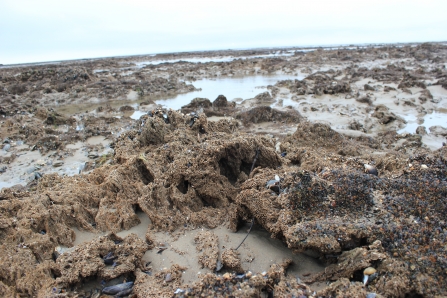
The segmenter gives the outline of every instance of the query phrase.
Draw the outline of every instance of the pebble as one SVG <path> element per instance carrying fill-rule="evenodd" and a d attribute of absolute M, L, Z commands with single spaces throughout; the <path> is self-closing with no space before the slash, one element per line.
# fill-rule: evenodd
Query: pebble
<path fill-rule="evenodd" d="M 88 157 L 91 159 L 95 159 L 99 157 L 99 154 L 96 152 L 92 152 L 88 154 Z"/>
<path fill-rule="evenodd" d="M 215 270 L 216 272 L 220 271 L 223 267 L 223 265 L 221 261 L 219 259 L 216 264 L 216 268 Z"/>
<path fill-rule="evenodd" d="M 168 282 L 172 281 L 172 278 L 171 273 L 167 273 L 165 279 L 166 282 Z"/>
<path fill-rule="evenodd" d="M 46 166 L 44 165 L 46 164 L 44 160 L 41 159 L 36 161 L 36 165 L 42 166 Z"/>
<path fill-rule="evenodd" d="M 371 165 L 365 164 L 364 163 L 365 171 L 366 173 L 371 174 L 377 176 L 378 176 L 378 172 L 377 168 Z"/>
<path fill-rule="evenodd" d="M 65 163 L 61 161 L 57 161 L 53 163 L 53 167 L 59 167 L 63 165 Z"/>
<path fill-rule="evenodd" d="M 134 283 L 132 282 L 126 282 L 128 283 L 124 283 L 112 286 L 106 287 L 101 291 L 105 294 L 112 295 L 114 295 L 124 291 L 132 288 Z"/>

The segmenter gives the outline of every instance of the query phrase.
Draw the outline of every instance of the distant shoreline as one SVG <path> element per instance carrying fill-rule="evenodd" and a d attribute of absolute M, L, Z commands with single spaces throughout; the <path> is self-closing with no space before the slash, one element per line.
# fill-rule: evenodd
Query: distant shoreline
<path fill-rule="evenodd" d="M 426 43 L 441 44 L 447 43 L 447 41 L 429 41 L 427 42 L 414 42 L 382 43 L 371 43 L 349 44 L 339 44 L 317 45 L 296 46 L 274 47 L 243 48 L 235 49 L 206 50 L 194 51 L 175 52 L 153 53 L 129 55 L 110 56 L 100 57 L 95 57 L 63 60 L 45 61 L 24 63 L 4 64 L 0 64 L 0 68 L 10 68 L 58 64 L 65 63 L 70 63 L 87 62 L 108 59 L 123 59 L 145 57 L 151 56 L 151 57 L 171 55 L 180 56 L 187 56 L 201 54 L 201 55 L 206 54 L 217 53 L 222 54 L 226 53 L 250 51 L 264 51 L 293 50 L 297 51 L 322 48 L 320 49 L 327 49 L 357 47 L 375 47 L 398 46 L 415 46 Z"/>

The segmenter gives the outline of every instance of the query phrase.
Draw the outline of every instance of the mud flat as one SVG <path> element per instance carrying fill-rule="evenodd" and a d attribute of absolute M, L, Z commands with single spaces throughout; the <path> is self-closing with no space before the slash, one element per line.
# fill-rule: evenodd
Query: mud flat
<path fill-rule="evenodd" d="M 4 66 L 0 67 L 0 152 L 0 297 L 339 297 L 430 297 L 447 295 L 447 258 L 446 243 L 447 149 L 447 46 L 442 43 L 324 48 L 299 48 L 180 53 L 62 62 L 53 64 Z"/>

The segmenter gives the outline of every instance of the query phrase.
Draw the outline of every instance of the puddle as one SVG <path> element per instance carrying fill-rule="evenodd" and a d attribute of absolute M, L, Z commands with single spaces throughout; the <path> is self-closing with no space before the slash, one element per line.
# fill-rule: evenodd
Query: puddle
<path fill-rule="evenodd" d="M 102 144 L 104 146 L 108 146 L 110 143 L 110 141 L 106 140 L 106 138 L 102 136 L 95 136 L 88 138 L 85 142 L 86 144 L 91 145 L 97 145 Z"/>
<path fill-rule="evenodd" d="M 0 152 L 0 156 L 7 158 L 15 154 L 16 158 L 9 164 L 5 165 L 6 167 L 6 171 L 0 175 L 1 179 L 0 188 L 8 187 L 19 184 L 24 185 L 30 181 L 29 178 L 34 176 L 33 172 L 36 170 L 36 165 L 37 161 L 41 159 L 42 155 L 37 151 L 19 151 L 13 147 L 10 151 L 6 153 L 2 150 Z"/>
<path fill-rule="evenodd" d="M 75 239 L 74 243 L 73 241 L 73 246 L 76 246 L 85 242 L 89 242 L 93 240 L 98 237 L 104 236 L 108 233 L 104 232 L 93 233 L 89 232 L 80 230 L 76 228 L 73 228 L 74 231 L 76 236 Z"/>
<path fill-rule="evenodd" d="M 136 110 L 138 111 L 134 111 L 130 117 L 131 118 L 135 120 L 141 119 L 140 118 L 140 117 L 147 114 L 147 112 Z"/>
<path fill-rule="evenodd" d="M 250 234 L 238 250 L 244 270 L 248 270 L 254 273 L 260 273 L 268 270 L 272 264 L 277 264 L 282 262 L 286 259 L 293 259 L 293 264 L 287 269 L 288 275 L 298 276 L 302 278 L 304 274 L 317 272 L 324 270 L 324 266 L 317 260 L 303 254 L 293 254 L 280 240 L 272 239 L 267 231 L 255 226 Z M 143 258 L 144 261 L 151 262 L 152 270 L 156 272 L 175 264 L 187 267 L 182 277 L 184 283 L 191 283 L 197 280 L 198 274 L 211 273 L 211 269 L 201 268 L 198 262 L 199 252 L 197 252 L 194 239 L 199 232 L 204 231 L 209 229 L 198 229 L 187 231 L 177 239 L 173 240 L 169 234 L 163 233 L 155 233 L 156 241 L 167 243 L 169 248 L 158 255 L 156 249 L 147 251 Z M 248 227 L 248 225 L 236 232 L 235 234 L 223 227 L 216 228 L 211 231 L 219 237 L 219 256 L 226 249 L 237 247 L 246 235 Z"/>
<path fill-rule="evenodd" d="M 171 108 L 177 110 L 191 102 L 191 100 L 197 97 L 207 98 L 213 102 L 219 95 L 223 94 L 230 101 L 243 100 L 253 98 L 260 93 L 267 91 L 267 85 L 274 85 L 281 80 L 292 80 L 296 79 L 301 80 L 305 78 L 304 74 L 290 75 L 280 74 L 282 75 L 264 75 L 233 77 L 227 77 L 212 79 L 204 79 L 186 83 L 193 84 L 197 89 L 201 88 L 201 90 L 175 95 L 176 96 L 156 97 L 146 96 L 141 98 L 135 97 L 133 93 L 129 93 L 127 100 L 123 100 L 109 101 L 107 104 L 114 108 L 118 108 L 124 105 L 129 105 L 137 109 L 139 108 L 139 103 L 149 99 L 167 108 Z M 64 114 L 72 115 L 81 111 L 94 112 L 100 106 L 104 106 L 104 103 L 89 103 L 85 104 L 67 105 L 58 107 L 57 111 Z M 125 115 L 130 117 L 136 121 L 145 113 L 138 110 Z M 76 130 L 83 130 L 84 126 L 79 122 Z M 289 101 L 283 105 L 293 105 L 293 101 Z"/>
<path fill-rule="evenodd" d="M 16 184 L 12 183 L 11 183 L 0 181 L 0 189 L 4 188 L 8 188 L 13 186 Z"/>
<path fill-rule="evenodd" d="M 243 268 L 254 273 L 260 273 L 269 269 L 272 264 L 277 264 L 282 262 L 286 259 L 292 259 L 293 263 L 287 270 L 288 274 L 302 278 L 304 274 L 319 272 L 325 268 L 323 264 L 316 259 L 304 254 L 294 254 L 279 240 L 271 238 L 269 233 L 258 226 L 254 226 L 250 234 L 238 250 L 242 263 Z M 152 234 L 158 243 L 166 243 L 169 247 L 161 253 L 157 253 L 157 249 L 148 250 L 143 257 L 144 262 L 151 262 L 152 271 L 155 273 L 169 267 L 175 263 L 188 268 L 184 272 L 182 278 L 182 282 L 191 284 L 197 280 L 198 274 L 212 272 L 208 269 L 199 267 L 198 259 L 200 252 L 197 252 L 194 239 L 198 233 L 209 229 L 200 229 L 186 231 L 178 237 L 174 237 L 170 234 L 165 232 L 159 232 Z M 224 227 L 220 227 L 210 230 L 219 237 L 219 253 L 221 254 L 225 249 L 234 248 L 238 246 L 246 235 L 249 225 L 247 225 L 234 234 Z M 117 233 L 118 237 L 125 237 L 133 232 L 140 238 L 145 241 L 145 235 L 150 222 L 149 218 L 144 212 L 140 211 L 136 213 L 142 223 L 128 230 Z M 74 244 L 77 245 L 83 242 L 90 241 L 98 237 L 105 235 L 107 233 L 91 233 L 74 229 L 76 234 L 76 240 Z"/>
<path fill-rule="evenodd" d="M 398 131 L 398 133 L 410 133 L 415 134 L 418 126 L 425 126 L 427 133 L 430 133 L 429 128 L 432 126 L 441 126 L 447 129 L 447 113 L 434 112 L 430 114 L 426 114 L 423 118 L 418 118 L 414 115 L 410 114 L 406 115 L 399 115 L 407 121 L 407 125 L 405 127 Z"/>
<path fill-rule="evenodd" d="M 146 241 L 145 236 L 147 229 L 151 222 L 148 216 L 142 211 L 137 211 L 136 213 L 141 222 L 139 225 L 135 226 L 128 230 L 124 230 L 115 234 L 120 237 L 123 238 L 127 236 L 132 233 L 136 234 L 138 237 L 144 241 Z M 93 233 L 85 231 L 82 231 L 76 228 L 73 228 L 76 234 L 76 238 L 74 242 L 74 246 L 78 245 L 82 243 L 91 241 L 98 237 L 105 236 L 108 232 L 101 232 Z"/>
<path fill-rule="evenodd" d="M 230 101 L 235 101 L 238 99 L 244 99 L 242 100 L 253 98 L 258 94 L 266 91 L 268 85 L 274 85 L 277 81 L 284 80 L 292 80 L 297 79 L 302 80 L 305 76 L 297 75 L 270 75 L 272 76 L 256 75 L 258 76 L 229 77 L 214 79 L 204 79 L 191 82 L 197 88 L 201 88 L 201 91 L 195 91 L 184 94 L 180 94 L 175 97 L 157 100 L 156 103 L 176 110 L 191 102 L 191 100 L 197 97 L 207 98 L 212 102 L 221 94 L 225 96 Z"/>
<path fill-rule="evenodd" d="M 16 157 L 10 164 L 6 165 L 7 168 L 5 172 L 1 174 L 0 189 L 18 184 L 24 185 L 36 179 L 36 175 L 43 175 L 52 173 L 56 173 L 60 175 L 72 176 L 80 173 L 85 166 L 86 162 L 95 160 L 94 156 L 86 148 L 86 146 L 96 146 L 97 150 L 91 151 L 96 154 L 98 159 L 102 155 L 113 150 L 109 147 L 110 141 L 101 136 L 95 136 L 87 139 L 85 142 L 78 142 L 66 146 L 66 150 L 62 153 L 58 154 L 53 150 L 43 155 L 38 151 L 29 151 L 26 145 L 19 146 L 11 148 L 10 152 L 0 151 L 0 157 L 8 157 L 15 153 Z M 25 146 L 25 149 L 21 147 Z"/>
<path fill-rule="evenodd" d="M 130 91 L 127 95 L 127 99 L 130 100 L 137 100 L 139 96 L 138 93 L 139 92 L 134 91 Z"/>
<path fill-rule="evenodd" d="M 152 223 L 151 222 L 148 216 L 142 211 L 137 211 L 136 213 L 141 222 L 140 224 L 128 230 L 124 230 L 120 232 L 117 233 L 117 236 L 123 238 L 127 236 L 132 233 L 136 234 L 138 237 L 144 241 L 146 241 L 146 237 L 145 237 L 147 230 L 148 226 Z"/>

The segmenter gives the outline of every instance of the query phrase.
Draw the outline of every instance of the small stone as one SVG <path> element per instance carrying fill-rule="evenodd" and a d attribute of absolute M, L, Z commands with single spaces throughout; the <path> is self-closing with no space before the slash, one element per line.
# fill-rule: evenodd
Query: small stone
<path fill-rule="evenodd" d="M 99 156 L 100 155 L 96 152 L 92 152 L 88 154 L 88 157 L 91 159 L 97 159 Z"/>
<path fill-rule="evenodd" d="M 365 171 L 366 173 L 371 174 L 377 176 L 378 176 L 378 172 L 377 168 L 371 165 L 365 164 L 364 163 Z"/>
<path fill-rule="evenodd" d="M 63 165 L 65 163 L 61 161 L 57 161 L 53 163 L 53 167 L 59 167 Z"/>
<path fill-rule="evenodd" d="M 172 278 L 171 273 L 167 273 L 165 279 L 166 282 L 168 282 L 172 281 Z"/>
<path fill-rule="evenodd" d="M 365 274 L 363 275 L 371 275 L 375 273 L 376 271 L 376 269 L 372 267 L 369 267 L 365 269 L 363 273 Z"/>
<path fill-rule="evenodd" d="M 418 126 L 416 130 L 416 134 L 423 135 L 427 135 L 427 131 L 425 126 Z"/>
<path fill-rule="evenodd" d="M 46 166 L 44 165 L 46 164 L 44 160 L 40 159 L 41 160 L 36 161 L 36 165 L 42 166 Z"/>

